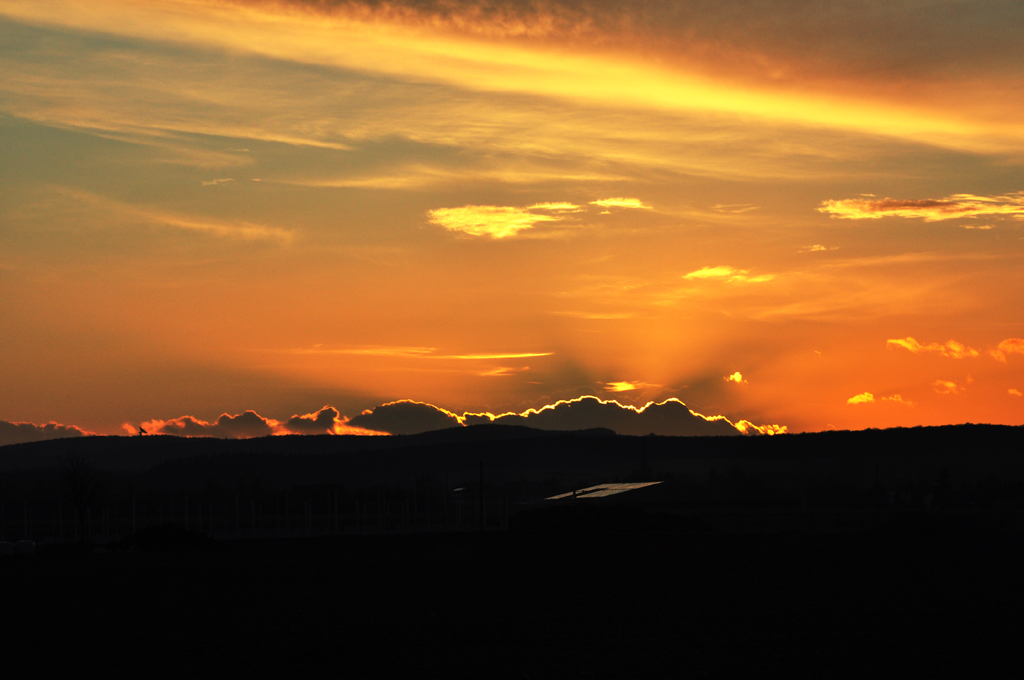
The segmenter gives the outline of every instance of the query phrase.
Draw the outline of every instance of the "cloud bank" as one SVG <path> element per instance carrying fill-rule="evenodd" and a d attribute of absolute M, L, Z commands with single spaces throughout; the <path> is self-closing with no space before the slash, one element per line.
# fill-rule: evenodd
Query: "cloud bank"
<path fill-rule="evenodd" d="M 188 415 L 168 420 L 151 420 L 142 423 L 142 428 L 149 434 L 159 434 L 191 437 L 246 438 L 276 435 L 299 434 L 342 434 L 377 435 L 381 432 L 350 426 L 349 421 L 331 406 L 325 406 L 318 411 L 303 415 L 295 415 L 284 422 L 262 416 L 251 410 L 235 415 L 223 414 L 213 423 Z M 124 429 L 130 434 L 135 434 L 139 431 L 131 424 L 124 424 Z"/>
<path fill-rule="evenodd" d="M 29 422 L 13 422 L 0 420 L 0 446 L 61 438 L 86 436 L 95 434 L 77 427 L 51 422 L 44 424 L 36 424 Z"/>
<path fill-rule="evenodd" d="M 431 404 L 408 400 L 397 401 L 381 405 L 349 420 L 347 426 L 393 434 L 410 434 L 462 426 L 486 424 L 519 425 L 543 430 L 571 431 L 595 428 L 607 428 L 624 435 L 703 436 L 733 436 L 741 434 L 780 434 L 788 431 L 784 425 L 757 425 L 745 420 L 733 423 L 723 416 L 707 417 L 693 411 L 676 398 L 659 403 L 651 403 L 639 408 L 592 396 L 585 396 L 571 400 L 563 400 L 539 409 L 530 409 L 521 413 L 466 413 L 459 415 Z"/>
<path fill-rule="evenodd" d="M 397 435 L 417 433 L 462 426 L 461 418 L 446 410 L 426 403 L 407 400 L 402 400 L 381 405 L 366 411 L 350 420 L 349 424 L 355 427 Z"/>
<path fill-rule="evenodd" d="M 723 416 L 707 416 L 694 412 L 677 399 L 635 407 L 591 396 L 585 396 L 518 413 L 466 413 L 459 415 L 428 403 L 406 400 L 385 403 L 351 418 L 343 417 L 335 407 L 325 406 L 317 411 L 280 421 L 262 416 L 251 410 L 232 415 L 225 413 L 211 422 L 189 415 L 167 420 L 153 419 L 140 424 L 147 435 L 164 435 L 234 439 L 294 434 L 406 435 L 464 426 L 488 424 L 519 425 L 543 430 L 572 431 L 605 427 L 623 435 L 702 436 L 736 436 L 746 434 L 782 434 L 788 431 L 787 427 L 775 424 L 757 425 L 747 420 L 734 423 Z M 52 423 L 45 425 L 0 421 L 0 445 L 95 434 L 76 427 Z M 130 436 L 139 434 L 139 427 L 126 423 L 122 427 Z"/>

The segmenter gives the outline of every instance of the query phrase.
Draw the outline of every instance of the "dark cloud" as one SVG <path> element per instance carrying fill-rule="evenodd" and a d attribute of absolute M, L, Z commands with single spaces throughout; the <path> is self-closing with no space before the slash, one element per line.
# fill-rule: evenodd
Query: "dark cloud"
<path fill-rule="evenodd" d="M 149 434 L 165 434 L 183 436 L 204 436 L 224 438 L 245 438 L 272 435 L 279 424 L 275 421 L 265 418 L 250 410 L 238 415 L 223 414 L 212 424 L 189 415 L 166 421 L 154 420 L 142 424 Z"/>
<path fill-rule="evenodd" d="M 402 400 L 381 405 L 366 411 L 348 421 L 348 426 L 398 435 L 424 432 L 461 426 L 459 416 L 440 408 L 429 404 L 407 400 Z"/>
<path fill-rule="evenodd" d="M 0 446 L 11 444 L 30 442 L 50 439 L 85 436 L 92 434 L 74 426 L 68 426 L 53 422 L 41 425 L 27 422 L 18 422 L 0 421 Z"/>
<path fill-rule="evenodd" d="M 652 403 L 640 409 L 624 406 L 614 401 L 603 401 L 595 397 L 589 396 L 518 414 L 506 414 L 495 417 L 488 414 L 465 414 L 465 424 L 493 423 L 511 425 L 522 425 L 543 430 L 578 430 L 602 427 L 611 429 L 621 435 L 637 435 L 656 434 L 668 436 L 730 436 L 742 434 L 727 420 L 720 417 L 710 419 L 693 413 L 680 401 L 673 399 L 657 404 Z"/>
<path fill-rule="evenodd" d="M 338 410 L 330 406 L 325 406 L 315 413 L 300 416 L 296 414 L 280 426 L 289 432 L 296 434 L 330 434 L 335 432 L 335 425 L 340 419 L 340 414 Z"/>

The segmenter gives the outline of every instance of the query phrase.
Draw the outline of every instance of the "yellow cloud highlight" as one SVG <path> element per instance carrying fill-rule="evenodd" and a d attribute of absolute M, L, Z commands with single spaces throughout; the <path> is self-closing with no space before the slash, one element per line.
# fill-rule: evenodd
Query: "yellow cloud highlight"
<path fill-rule="evenodd" d="M 1014 396 L 1020 397 L 1024 395 L 1020 390 L 1013 388 L 1011 388 L 1007 391 L 1009 395 Z"/>
<path fill-rule="evenodd" d="M 895 394 L 890 397 L 883 397 L 882 400 L 884 401 L 888 401 L 908 406 L 913 406 L 913 403 L 911 401 L 903 399 L 900 394 Z"/>
<path fill-rule="evenodd" d="M 748 276 L 750 270 L 741 270 L 728 266 L 717 266 L 713 267 L 705 266 L 698 270 L 688 273 L 682 277 L 687 280 L 724 280 L 733 283 L 754 283 L 771 281 L 775 278 L 774 275 L 766 274 L 767 275 Z"/>
<path fill-rule="evenodd" d="M 742 374 L 738 371 L 730 375 L 724 377 L 724 381 L 740 384 L 746 384 L 747 380 L 743 378 Z"/>
<path fill-rule="evenodd" d="M 838 249 L 840 247 L 836 246 L 829 247 L 819 244 L 815 244 L 800 249 L 798 252 L 802 253 L 813 252 L 818 252 L 833 251 Z"/>
<path fill-rule="evenodd" d="M 755 432 L 762 435 L 768 435 L 770 436 L 784 434 L 788 434 L 788 426 L 773 424 L 766 424 L 758 426 L 751 422 L 746 420 L 741 420 L 733 425 L 744 434 L 750 434 Z"/>
<path fill-rule="evenodd" d="M 1009 338 L 999 343 L 996 349 L 989 351 L 990 355 L 1001 362 L 1006 363 L 1007 359 L 1006 355 L 1014 353 L 1024 354 L 1024 339 L 1020 338 Z"/>
<path fill-rule="evenodd" d="M 855 405 L 860 404 L 875 403 L 875 398 L 873 394 L 869 392 L 865 392 L 860 394 L 859 394 L 852 397 L 847 400 L 847 404 Z"/>
<path fill-rule="evenodd" d="M 915 354 L 926 353 L 936 353 L 948 358 L 960 359 L 980 356 L 978 351 L 954 340 L 949 340 L 945 344 L 933 343 L 924 345 L 912 337 L 908 337 L 904 339 L 887 339 L 886 344 L 887 348 L 901 347 Z"/>
<path fill-rule="evenodd" d="M 861 198 L 823 201 L 818 211 L 839 219 L 878 219 L 886 217 L 920 218 L 927 222 L 982 216 L 1012 216 L 1017 219 L 1024 219 L 1024 191 L 998 196 L 978 196 L 970 194 L 956 194 L 940 199 L 929 199 L 911 200 L 887 198 L 875 200 Z"/>
<path fill-rule="evenodd" d="M 524 208 L 505 206 L 491 206 L 469 205 L 457 208 L 441 208 L 428 211 L 429 221 L 451 231 L 458 231 L 474 236 L 488 236 L 495 239 L 514 237 L 524 230 L 531 229 L 539 223 L 562 221 L 562 216 L 534 212 L 539 210 L 560 213 L 579 211 L 579 206 L 569 203 L 543 203 Z"/>
<path fill-rule="evenodd" d="M 614 198 L 602 199 L 589 202 L 592 205 L 596 205 L 602 207 L 613 207 L 637 209 L 653 209 L 652 206 L 646 205 L 639 199 L 633 198 L 625 198 L 618 197 Z"/>

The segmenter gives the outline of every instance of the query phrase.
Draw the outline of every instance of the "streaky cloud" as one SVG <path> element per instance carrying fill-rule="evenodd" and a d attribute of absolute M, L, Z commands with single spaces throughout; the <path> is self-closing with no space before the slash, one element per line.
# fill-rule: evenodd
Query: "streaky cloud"
<path fill-rule="evenodd" d="M 1024 191 L 996 196 L 978 196 L 970 194 L 956 194 L 940 199 L 894 199 L 890 198 L 876 199 L 860 198 L 823 201 L 817 210 L 838 219 L 879 219 L 886 217 L 919 218 L 927 222 L 983 216 L 1009 216 L 1015 219 L 1024 219 Z"/>
<path fill-rule="evenodd" d="M 959 359 L 980 356 L 978 351 L 954 340 L 950 340 L 943 344 L 933 342 L 926 345 L 921 343 L 911 336 L 904 339 L 887 339 L 886 344 L 887 348 L 901 347 L 915 354 L 928 353 L 935 353 L 945 357 Z"/>
<path fill-rule="evenodd" d="M 730 266 L 705 266 L 698 270 L 693 271 L 683 275 L 683 279 L 691 281 L 700 280 L 713 280 L 726 281 L 732 283 L 757 283 L 770 281 L 774 279 L 774 275 L 768 274 L 752 276 L 748 276 L 751 270 L 742 270 L 734 268 Z"/>

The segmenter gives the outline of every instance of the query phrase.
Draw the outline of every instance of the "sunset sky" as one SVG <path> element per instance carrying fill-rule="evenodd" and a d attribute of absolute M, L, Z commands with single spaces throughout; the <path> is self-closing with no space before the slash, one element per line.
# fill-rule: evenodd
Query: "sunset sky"
<path fill-rule="evenodd" d="M 338 425 L 384 402 L 416 399 L 458 414 L 520 412 L 588 394 L 634 406 L 675 398 L 700 414 L 806 431 L 979 422 L 1024 424 L 1024 5 L 1019 0 L 681 1 L 676 2 L 415 0 L 392 2 L 173 0 L 0 0 L 0 422 L 68 425 L 107 435 L 187 416 L 204 422 L 250 410 L 278 423 L 331 406 Z"/>

